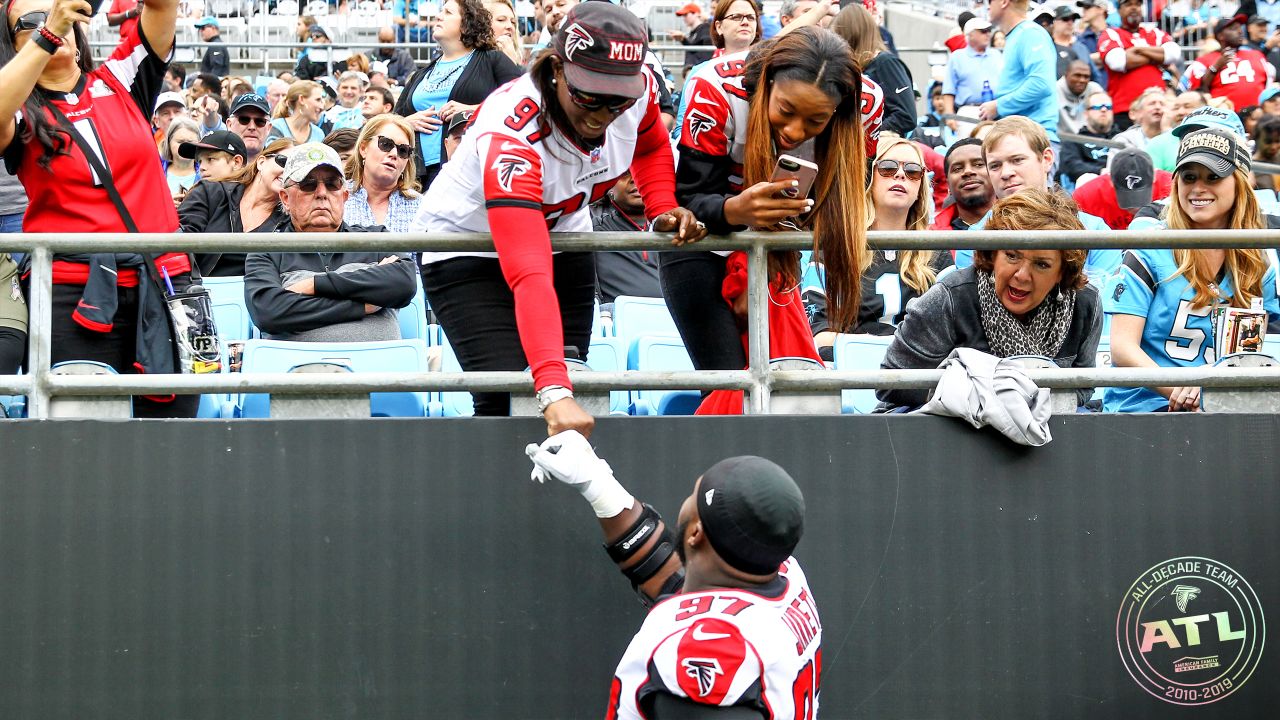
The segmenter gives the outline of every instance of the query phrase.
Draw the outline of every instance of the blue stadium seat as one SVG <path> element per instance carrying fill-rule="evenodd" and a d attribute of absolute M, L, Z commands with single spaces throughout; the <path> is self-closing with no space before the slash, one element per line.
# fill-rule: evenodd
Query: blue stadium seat
<path fill-rule="evenodd" d="M 201 283 L 210 294 L 211 307 L 222 346 L 223 372 L 228 372 L 228 342 L 249 340 L 256 335 L 247 307 L 244 291 L 244 278 L 240 276 L 227 277 L 203 277 Z M 234 404 L 234 398 L 225 394 L 207 394 L 201 396 L 197 418 L 223 418 L 224 409 Z"/>
<path fill-rule="evenodd" d="M 834 362 L 836 370 L 845 371 L 879 369 L 893 336 L 878 336 L 862 334 L 838 334 L 834 344 Z M 878 404 L 874 390 L 868 389 L 842 390 L 842 412 L 847 413 L 870 413 Z"/>
<path fill-rule="evenodd" d="M 675 323 L 662 298 L 618 296 L 615 300 L 612 318 L 615 337 L 623 338 L 629 349 L 636 339 L 642 336 L 680 337 Z"/>
<path fill-rule="evenodd" d="M 246 342 L 242 362 L 242 372 L 283 373 L 305 363 L 327 362 L 345 365 L 355 372 L 425 372 L 429 370 L 426 344 L 420 339 L 387 341 L 338 343 L 300 342 L 268 340 L 251 340 Z M 427 393 L 371 393 L 371 415 L 375 417 L 421 417 L 425 415 Z M 247 394 L 240 397 L 238 417 L 261 418 L 269 416 L 269 394 Z"/>
<path fill-rule="evenodd" d="M 409 306 L 396 310 L 402 339 L 420 339 L 427 340 L 427 318 L 426 314 L 427 302 L 423 288 L 421 284 L 420 274 L 415 273 L 415 282 L 417 286 L 417 291 Z"/>
<path fill-rule="evenodd" d="M 1280 214 L 1280 199 L 1278 199 L 1276 191 L 1272 189 L 1256 189 L 1255 193 L 1262 213 L 1268 215 L 1273 215 Z"/>
<path fill-rule="evenodd" d="M 601 372 L 619 372 L 627 369 L 627 350 L 619 338 L 593 336 L 590 343 L 586 363 L 591 370 Z M 630 401 L 629 392 L 622 390 L 615 390 L 610 392 L 610 415 L 626 415 Z"/>
<path fill-rule="evenodd" d="M 474 406 L 471 393 L 463 391 L 433 393 L 428 404 L 428 415 L 434 417 L 465 417 L 474 415 Z M 442 330 L 440 328 L 437 343 L 440 348 L 440 372 L 462 372 L 458 359 Z"/>
<path fill-rule="evenodd" d="M 1264 343 L 1261 352 L 1276 358 L 1280 358 L 1280 334 L 1269 334 L 1264 337 Z"/>
<path fill-rule="evenodd" d="M 646 336 L 637 337 L 629 346 L 628 359 L 628 368 L 632 370 L 649 371 L 690 371 L 694 369 L 692 362 L 681 340 L 677 337 Z M 692 414 L 700 402 L 700 392 L 691 390 L 680 391 L 662 390 L 638 390 L 632 392 L 631 415 Z"/>

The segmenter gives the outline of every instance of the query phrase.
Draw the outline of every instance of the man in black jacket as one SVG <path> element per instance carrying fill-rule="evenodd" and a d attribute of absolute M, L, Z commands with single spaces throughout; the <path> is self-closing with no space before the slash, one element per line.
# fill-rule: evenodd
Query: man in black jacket
<path fill-rule="evenodd" d="M 386 63 L 387 67 L 386 76 L 398 85 L 403 86 L 416 68 L 416 63 L 408 50 L 403 48 L 396 48 L 391 46 L 395 41 L 395 31 L 390 27 L 382 27 L 378 35 L 379 47 L 369 53 L 371 62 L 381 61 Z"/>
<path fill-rule="evenodd" d="M 705 19 L 702 8 L 696 2 L 690 2 L 676 11 L 676 15 L 682 19 L 688 32 L 675 31 L 671 33 L 672 38 L 686 46 L 712 46 L 711 29 L 711 23 Z M 686 76 L 693 67 L 711 59 L 712 52 L 703 50 L 685 52 L 685 70 Z"/>
<path fill-rule="evenodd" d="M 218 20 L 212 16 L 207 16 L 193 24 L 198 30 L 202 39 L 208 46 L 202 58 L 200 66 L 200 72 L 216 76 L 220 78 L 231 75 L 229 54 L 225 44 L 221 41 Z"/>
<path fill-rule="evenodd" d="M 250 253 L 246 259 L 245 295 L 250 316 L 266 338 L 306 341 L 363 341 L 400 339 L 396 309 L 409 305 L 416 293 L 415 268 L 410 255 L 380 252 L 336 252 L 332 253 Z M 289 217 L 274 229 L 278 232 L 383 232 L 383 227 L 348 226 L 342 219 L 347 193 L 341 160 L 333 149 L 321 143 L 306 143 L 292 150 L 282 177 L 281 200 Z"/>
<path fill-rule="evenodd" d="M 1081 176 L 1087 173 L 1100 174 L 1107 164 L 1107 159 L 1112 147 L 1108 145 L 1090 142 L 1075 142 L 1063 141 L 1061 148 L 1061 160 L 1059 164 L 1059 173 L 1072 183 L 1076 183 Z M 1085 115 L 1085 125 L 1080 129 L 1079 135 L 1104 139 L 1112 139 L 1118 133 L 1113 123 L 1114 118 L 1111 97 L 1105 93 L 1095 93 L 1086 100 Z"/>

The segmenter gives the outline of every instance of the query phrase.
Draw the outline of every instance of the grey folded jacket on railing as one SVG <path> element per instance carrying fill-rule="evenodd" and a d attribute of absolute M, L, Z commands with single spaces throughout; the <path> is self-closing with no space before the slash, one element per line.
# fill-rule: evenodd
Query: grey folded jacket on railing
<path fill-rule="evenodd" d="M 1050 391 L 1036 386 L 1014 360 L 1004 359 L 970 348 L 956 348 L 940 366 L 944 373 L 929 402 L 914 412 L 962 418 L 976 428 L 991 426 L 1018 444 L 1039 447 L 1053 440 L 1048 424 L 1052 411 Z"/>

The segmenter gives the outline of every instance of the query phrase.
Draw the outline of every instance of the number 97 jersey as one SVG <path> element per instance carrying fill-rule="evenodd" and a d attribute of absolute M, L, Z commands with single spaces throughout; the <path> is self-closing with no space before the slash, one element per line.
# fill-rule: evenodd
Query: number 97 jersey
<path fill-rule="evenodd" d="M 739 589 L 724 589 L 678 594 L 655 604 L 621 660 L 611 688 L 607 719 L 636 720 L 650 716 L 656 694 L 666 694 L 704 705 L 749 707 L 760 711 L 762 718 L 808 720 L 816 717 L 821 659 L 821 625 L 812 593 L 796 559 L 790 558 L 780 568 L 778 579 L 756 592 Z"/>

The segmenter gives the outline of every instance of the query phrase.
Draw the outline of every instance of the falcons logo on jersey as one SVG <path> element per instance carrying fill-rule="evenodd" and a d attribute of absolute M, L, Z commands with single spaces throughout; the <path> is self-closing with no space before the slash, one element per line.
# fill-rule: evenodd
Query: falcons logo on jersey
<path fill-rule="evenodd" d="M 724 674 L 719 661 L 713 658 L 686 658 L 681 661 L 686 675 L 693 678 L 697 681 L 700 697 L 707 697 L 714 689 L 717 677 Z"/>
<path fill-rule="evenodd" d="M 504 192 L 511 192 L 514 178 L 527 172 L 532 168 L 531 164 L 527 159 L 505 153 L 498 155 L 490 169 L 495 172 L 498 184 Z"/>
<path fill-rule="evenodd" d="M 572 61 L 574 53 L 579 50 L 591 47 L 595 44 L 593 37 L 588 33 L 578 24 L 574 23 L 566 29 L 565 49 L 564 50 L 567 60 Z"/>
<path fill-rule="evenodd" d="M 1180 612 L 1186 612 L 1187 603 L 1196 597 L 1201 593 L 1198 587 L 1180 584 L 1175 586 L 1171 594 L 1175 597 L 1175 602 Z"/>
<path fill-rule="evenodd" d="M 713 127 L 715 123 L 713 118 L 698 110 L 689 110 L 687 117 L 688 126 L 692 141 L 696 144 L 700 133 Z"/>

